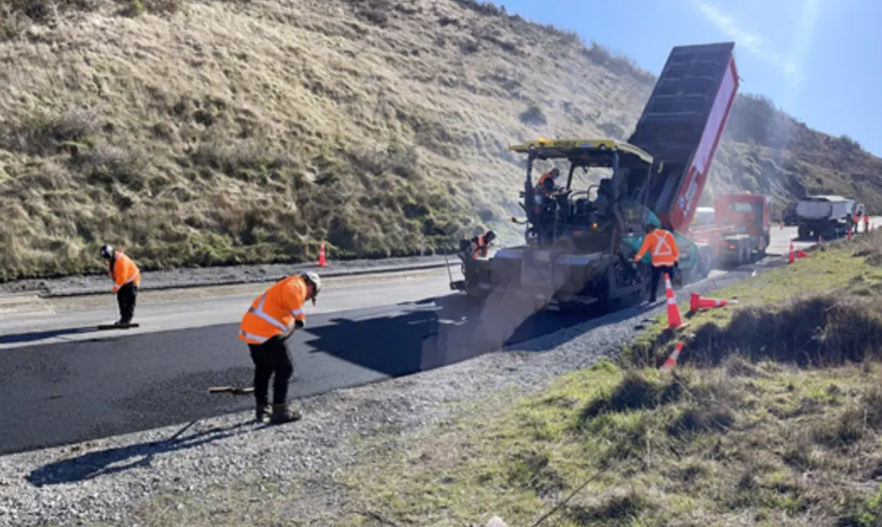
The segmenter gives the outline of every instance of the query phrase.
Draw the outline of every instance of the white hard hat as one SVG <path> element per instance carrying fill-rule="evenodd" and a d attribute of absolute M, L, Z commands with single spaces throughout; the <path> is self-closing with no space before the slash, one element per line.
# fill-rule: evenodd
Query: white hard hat
<path fill-rule="evenodd" d="M 108 244 L 109 245 L 104 245 L 101 249 L 100 253 L 103 258 L 108 260 L 111 259 L 114 253 L 114 250 L 112 246 Z"/>
<path fill-rule="evenodd" d="M 321 290 L 321 281 L 319 276 L 316 272 L 309 271 L 302 274 L 301 276 L 309 282 L 313 284 L 315 290 L 312 299 L 314 305 L 315 302 L 315 298 Z"/>

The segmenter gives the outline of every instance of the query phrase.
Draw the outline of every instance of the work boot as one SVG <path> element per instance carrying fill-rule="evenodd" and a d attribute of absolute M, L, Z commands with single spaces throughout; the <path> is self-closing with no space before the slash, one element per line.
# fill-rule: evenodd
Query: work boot
<path fill-rule="evenodd" d="M 292 410 L 287 404 L 284 403 L 280 404 L 274 404 L 272 408 L 272 415 L 270 421 L 273 424 L 280 424 L 299 420 L 302 416 L 299 410 Z"/>
<path fill-rule="evenodd" d="M 267 403 L 263 405 L 256 405 L 256 421 L 260 423 L 266 422 L 267 418 L 271 415 L 271 406 Z"/>

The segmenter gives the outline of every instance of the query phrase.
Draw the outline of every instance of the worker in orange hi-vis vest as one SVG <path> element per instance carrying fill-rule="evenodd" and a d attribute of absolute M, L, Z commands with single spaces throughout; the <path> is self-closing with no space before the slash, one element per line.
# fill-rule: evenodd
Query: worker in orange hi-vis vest
<path fill-rule="evenodd" d="M 300 412 L 289 408 L 287 404 L 288 386 L 294 367 L 287 341 L 295 329 L 302 329 L 305 325 L 304 303 L 310 299 L 315 306 L 315 300 L 321 288 L 320 277 L 314 271 L 283 278 L 255 299 L 241 320 L 238 338 L 248 344 L 255 368 L 254 389 L 257 422 L 263 422 L 271 410 L 270 422 L 278 424 L 297 420 L 301 418 Z M 273 387 L 273 404 L 270 410 L 268 395 L 270 377 L 275 375 Z"/>
<path fill-rule="evenodd" d="M 472 259 L 486 258 L 488 255 L 490 245 L 496 236 L 492 230 L 488 230 L 486 233 L 478 235 L 472 239 Z"/>
<path fill-rule="evenodd" d="M 635 264 L 640 261 L 648 250 L 651 251 L 652 277 L 651 282 L 650 304 L 656 301 L 656 294 L 661 276 L 666 273 L 673 279 L 674 268 L 678 268 L 679 258 L 679 252 L 672 233 L 662 228 L 657 228 L 652 224 L 647 224 L 644 241 L 634 260 Z"/>
<path fill-rule="evenodd" d="M 114 280 L 113 290 L 116 294 L 120 313 L 120 320 L 115 324 L 126 326 L 131 323 L 134 313 L 140 280 L 140 271 L 136 264 L 126 255 L 121 251 L 116 251 L 111 245 L 104 245 L 101 249 L 101 255 L 107 264 L 109 276 Z"/>

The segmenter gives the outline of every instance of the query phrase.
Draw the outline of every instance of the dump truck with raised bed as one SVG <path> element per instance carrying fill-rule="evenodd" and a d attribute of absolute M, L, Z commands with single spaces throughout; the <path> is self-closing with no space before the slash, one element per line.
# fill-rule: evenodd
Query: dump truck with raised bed
<path fill-rule="evenodd" d="M 858 203 L 854 200 L 840 196 L 826 195 L 806 196 L 797 202 L 795 212 L 799 239 L 816 239 L 820 237 L 830 239 L 838 238 L 847 234 L 849 228 L 853 229 L 857 226 L 854 221 L 855 216 L 862 216 L 864 208 L 863 204 Z"/>
<path fill-rule="evenodd" d="M 605 138 L 537 140 L 510 147 L 512 151 L 526 155 L 526 175 L 521 206 L 526 214 L 525 242 L 522 246 L 501 248 L 489 259 L 462 258 L 465 280 L 451 281 L 451 288 L 482 297 L 491 294 L 526 296 L 550 309 L 600 303 L 604 308 L 648 297 L 651 256 L 647 253 L 638 266 L 631 263 L 645 236 L 645 226 L 649 223 L 672 230 L 680 253 L 680 278 L 686 282 L 708 275 L 712 261 L 712 245 L 691 240 L 685 235 L 695 213 L 739 84 L 733 56 L 734 43 L 674 47 L 630 139 L 626 143 Z M 533 186 L 534 163 L 548 161 L 567 165 L 568 176 L 564 187 L 545 188 Z M 598 184 L 576 189 L 573 185 L 575 171 L 602 168 L 611 173 Z"/>

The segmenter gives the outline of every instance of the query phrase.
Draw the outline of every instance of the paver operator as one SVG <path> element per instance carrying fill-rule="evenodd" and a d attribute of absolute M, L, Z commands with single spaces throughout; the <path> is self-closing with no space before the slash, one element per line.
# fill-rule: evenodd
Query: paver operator
<path fill-rule="evenodd" d="M 110 245 L 104 245 L 101 249 L 101 255 L 107 264 L 109 276 L 114 280 L 113 290 L 116 294 L 120 313 L 120 320 L 115 324 L 120 325 L 126 325 L 130 324 L 134 315 L 138 290 L 140 283 L 140 271 L 136 264 L 126 255 L 121 251 L 117 251 Z"/>
<path fill-rule="evenodd" d="M 635 265 L 643 258 L 647 250 L 651 250 L 651 257 L 652 271 L 650 303 L 654 303 L 656 299 L 656 294 L 661 276 L 664 272 L 673 278 L 674 268 L 678 268 L 679 252 L 672 233 L 662 228 L 657 228 L 651 223 L 646 225 L 646 235 L 642 245 L 634 260 Z"/>
<path fill-rule="evenodd" d="M 302 329 L 305 325 L 304 303 L 310 299 L 314 305 L 321 287 L 320 278 L 314 271 L 301 274 L 283 278 L 254 300 L 240 322 L 239 339 L 247 342 L 255 368 L 253 381 L 257 421 L 262 423 L 271 412 L 270 423 L 277 424 L 299 420 L 301 416 L 299 411 L 290 409 L 287 404 L 288 384 L 293 372 L 294 364 L 286 342 L 296 329 Z M 269 406 L 268 394 L 270 377 L 275 374 L 273 389 L 273 406 Z"/>

